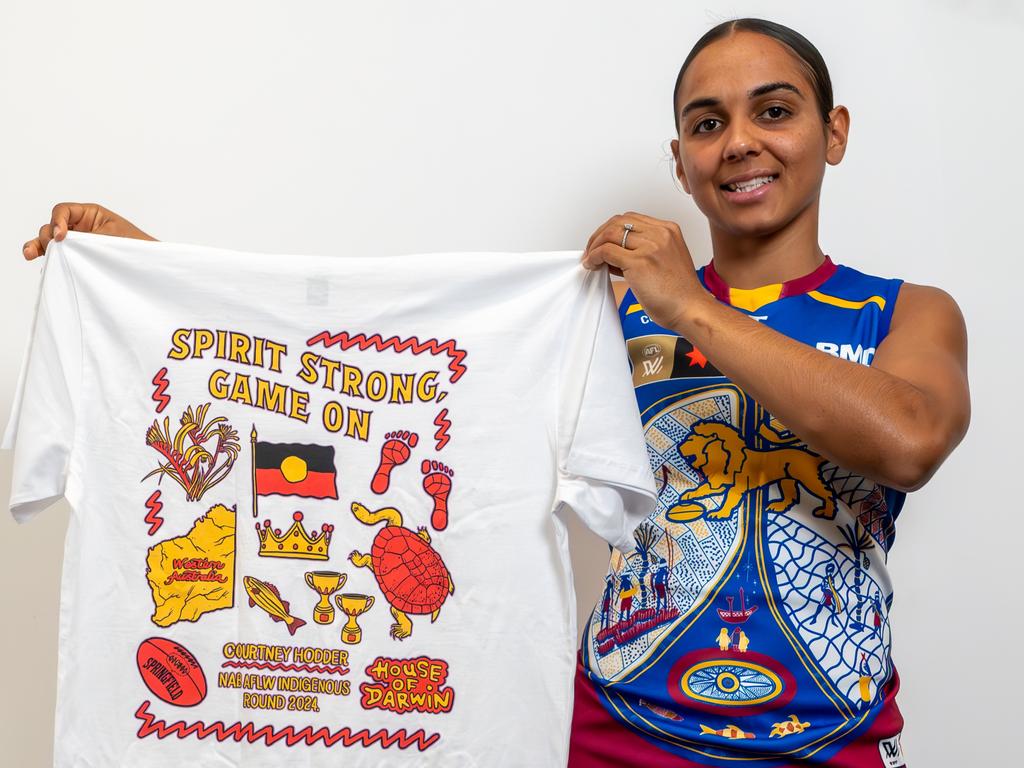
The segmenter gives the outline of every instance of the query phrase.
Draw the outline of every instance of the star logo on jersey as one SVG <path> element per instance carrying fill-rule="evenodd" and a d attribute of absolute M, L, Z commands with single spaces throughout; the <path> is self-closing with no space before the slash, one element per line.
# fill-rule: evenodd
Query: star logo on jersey
<path fill-rule="evenodd" d="M 699 366 L 700 368 L 704 368 L 708 362 L 705 356 L 694 346 L 692 351 L 686 354 L 690 361 L 690 367 Z"/>

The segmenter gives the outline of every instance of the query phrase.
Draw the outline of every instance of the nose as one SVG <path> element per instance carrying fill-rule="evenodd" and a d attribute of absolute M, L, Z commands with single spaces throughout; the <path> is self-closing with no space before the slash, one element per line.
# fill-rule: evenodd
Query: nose
<path fill-rule="evenodd" d="M 755 156 L 761 152 L 762 147 L 758 137 L 756 127 L 748 120 L 738 120 L 732 122 L 726 130 L 725 141 L 723 152 L 724 159 L 731 161 L 740 160 L 748 156 Z"/>

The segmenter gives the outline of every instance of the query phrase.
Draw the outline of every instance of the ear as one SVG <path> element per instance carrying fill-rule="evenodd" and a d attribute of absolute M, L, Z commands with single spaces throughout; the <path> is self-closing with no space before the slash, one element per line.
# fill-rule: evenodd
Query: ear
<path fill-rule="evenodd" d="M 836 165 L 842 160 L 846 150 L 848 140 L 850 124 L 850 117 L 849 112 L 845 106 L 839 105 L 829 113 L 830 121 L 826 126 L 826 138 L 827 142 L 826 157 L 826 162 L 831 165 Z"/>
<path fill-rule="evenodd" d="M 673 155 L 675 167 L 675 175 L 679 180 L 687 194 L 692 194 L 690 187 L 688 183 L 682 163 L 680 153 L 680 146 L 678 138 L 671 141 L 671 147 Z"/>

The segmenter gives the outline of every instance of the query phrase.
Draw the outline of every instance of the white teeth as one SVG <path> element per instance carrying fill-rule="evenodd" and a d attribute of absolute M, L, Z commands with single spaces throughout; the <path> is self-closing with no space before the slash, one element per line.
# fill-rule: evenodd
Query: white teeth
<path fill-rule="evenodd" d="M 738 191 L 745 192 L 753 190 L 773 181 L 773 177 L 769 176 L 759 177 L 741 182 L 726 185 L 732 191 Z"/>

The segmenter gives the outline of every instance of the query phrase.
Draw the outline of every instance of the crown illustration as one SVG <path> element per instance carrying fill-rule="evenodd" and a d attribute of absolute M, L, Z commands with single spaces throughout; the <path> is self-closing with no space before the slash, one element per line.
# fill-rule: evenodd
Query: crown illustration
<path fill-rule="evenodd" d="M 324 523 L 312 537 L 307 533 L 302 523 L 303 514 L 300 510 L 293 514 L 293 522 L 283 536 L 280 529 L 271 529 L 269 520 L 265 520 L 262 527 L 257 523 L 255 527 L 260 539 L 260 547 L 259 556 L 317 560 L 326 560 L 330 557 L 328 552 L 334 525 Z"/>

